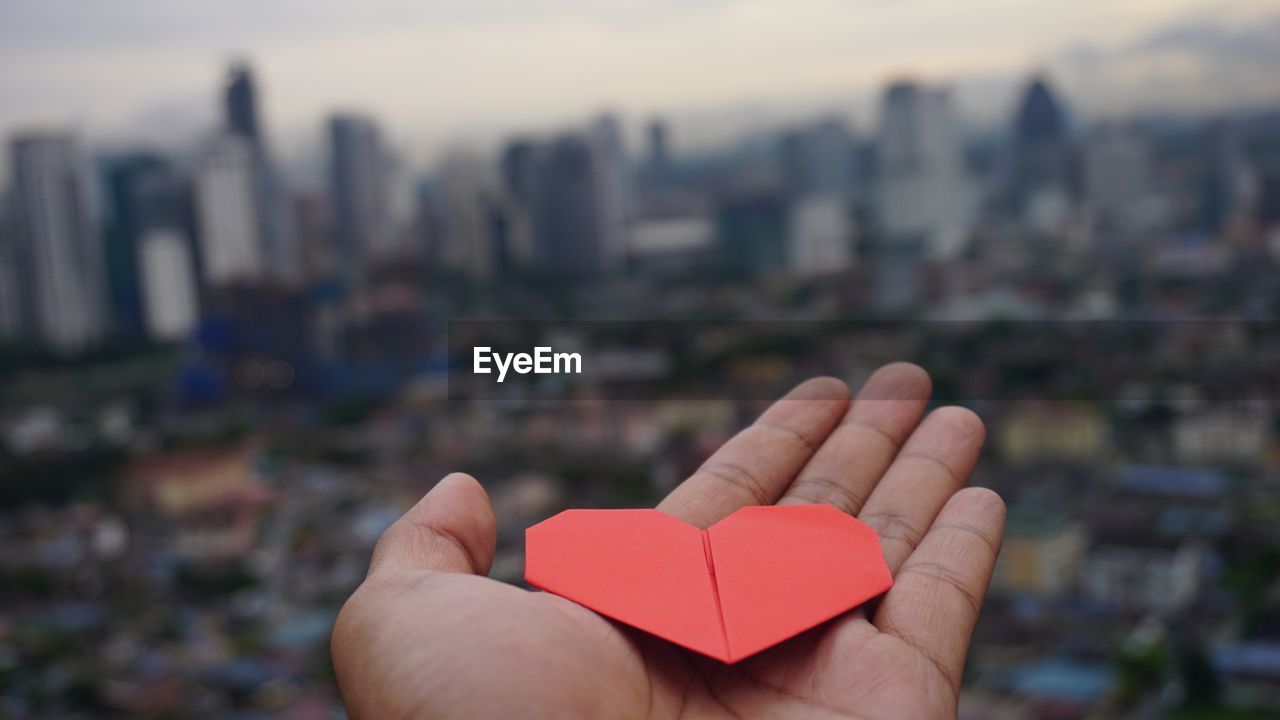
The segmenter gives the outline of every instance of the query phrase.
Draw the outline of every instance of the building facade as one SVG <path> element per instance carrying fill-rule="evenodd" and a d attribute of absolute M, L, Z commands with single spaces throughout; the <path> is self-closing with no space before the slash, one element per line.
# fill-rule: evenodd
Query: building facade
<path fill-rule="evenodd" d="M 60 351 L 77 351 L 100 340 L 107 331 L 105 272 L 92 186 L 75 138 L 62 133 L 34 133 L 16 138 L 11 145 L 14 188 L 14 211 L 17 227 L 14 258 L 24 328 L 34 339 Z"/>

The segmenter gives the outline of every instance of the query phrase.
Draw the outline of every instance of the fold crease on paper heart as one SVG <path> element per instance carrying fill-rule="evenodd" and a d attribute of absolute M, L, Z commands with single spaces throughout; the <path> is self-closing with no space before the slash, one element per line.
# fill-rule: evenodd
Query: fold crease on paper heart
<path fill-rule="evenodd" d="M 565 597 L 604 615 L 724 662 L 736 662 L 832 618 L 886 591 L 893 584 L 876 535 L 869 526 L 828 505 L 745 507 L 705 531 L 655 510 L 568 510 L 528 529 L 526 537 L 526 580 L 535 587 Z"/>

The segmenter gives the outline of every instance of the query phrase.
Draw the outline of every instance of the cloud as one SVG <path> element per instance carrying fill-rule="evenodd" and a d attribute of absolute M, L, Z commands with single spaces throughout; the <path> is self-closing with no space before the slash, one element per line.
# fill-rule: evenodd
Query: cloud
<path fill-rule="evenodd" d="M 1280 85 L 1274 70 L 1280 66 L 1280 15 L 1245 24 L 1233 25 L 1214 20 L 1177 23 L 1149 34 L 1136 43 L 1109 49 L 1083 45 L 1062 54 L 1051 66 L 1065 92 L 1078 99 L 1078 106 L 1087 114 L 1109 116 L 1132 114 L 1135 110 L 1185 113 L 1213 113 L 1280 103 Z"/>
<path fill-rule="evenodd" d="M 632 115 L 657 112 L 686 118 L 710 139 L 719 127 L 827 109 L 867 109 L 884 80 L 904 74 L 956 82 L 963 109 L 986 122 L 1009 111 L 1004 98 L 1029 68 L 1049 66 L 1072 97 L 1089 95 L 1079 106 L 1107 112 L 1150 102 L 1208 106 L 1264 96 L 1267 83 L 1258 70 L 1278 43 L 1255 22 L 1272 8 L 1247 0 L 1224 9 L 1209 0 L 1030 2 L 1011 0 L 959 3 L 952 0 L 542 0 L 384 0 L 337 4 L 310 0 L 251 0 L 83 3 L 61 0 L 24 3 L 0 1 L 0 66 L 21 70 L 0 74 L 0 134 L 32 121 L 69 121 L 97 136 L 154 138 L 158 119 L 174 137 L 193 134 L 214 121 L 221 74 L 229 57 L 251 57 L 261 83 L 267 120 L 285 148 L 295 145 L 288 138 L 317 136 L 325 114 L 335 107 L 362 109 L 382 119 L 390 135 L 423 159 L 427 150 L 455 141 L 486 141 L 511 130 L 554 128 L 607 105 Z M 742 108 L 776 108 L 772 115 Z"/>

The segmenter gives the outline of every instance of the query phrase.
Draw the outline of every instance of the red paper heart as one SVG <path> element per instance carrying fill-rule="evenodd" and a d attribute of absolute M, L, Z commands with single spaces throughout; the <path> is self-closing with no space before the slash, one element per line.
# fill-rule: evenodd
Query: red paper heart
<path fill-rule="evenodd" d="M 736 662 L 840 614 L 886 591 L 893 584 L 876 534 L 869 526 L 826 504 L 745 507 L 704 531 L 656 510 L 568 510 L 528 529 L 526 536 L 526 580 L 531 585 L 575 601 L 599 613 L 724 662 Z"/>

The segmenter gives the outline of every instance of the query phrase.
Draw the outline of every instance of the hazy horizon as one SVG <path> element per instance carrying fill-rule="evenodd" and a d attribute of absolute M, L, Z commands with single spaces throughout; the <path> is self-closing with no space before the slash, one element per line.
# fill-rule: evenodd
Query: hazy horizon
<path fill-rule="evenodd" d="M 72 127 L 97 146 L 148 143 L 173 149 L 213 129 L 226 63 L 241 56 L 253 63 L 263 112 L 281 156 L 296 169 L 313 165 L 324 117 L 335 109 L 356 109 L 376 117 L 415 172 L 453 146 L 488 144 L 508 133 L 550 131 L 609 108 L 633 122 L 657 114 L 673 121 L 677 148 L 705 147 L 738 135 L 815 113 L 845 114 L 864 132 L 874 118 L 874 103 L 884 82 L 903 76 L 951 84 L 964 121 L 981 126 L 1004 121 L 1020 83 L 1033 71 L 1046 71 L 1077 117 L 1094 118 L 1155 111 L 1196 113 L 1280 103 L 1280 5 L 1274 2 L 1211 3 L 1200 0 L 1031 4 L 1008 0 L 963 5 L 937 0 L 905 2 L 806 0 L 783 4 L 744 0 L 674 2 L 547 0 L 535 8 L 512 0 L 418 3 L 391 0 L 338 9 L 302 2 L 153 5 L 139 0 L 78 6 L 63 0 L 26 5 L 0 0 L 0 63 L 12 70 L 0 79 L 0 132 L 46 124 Z"/>

